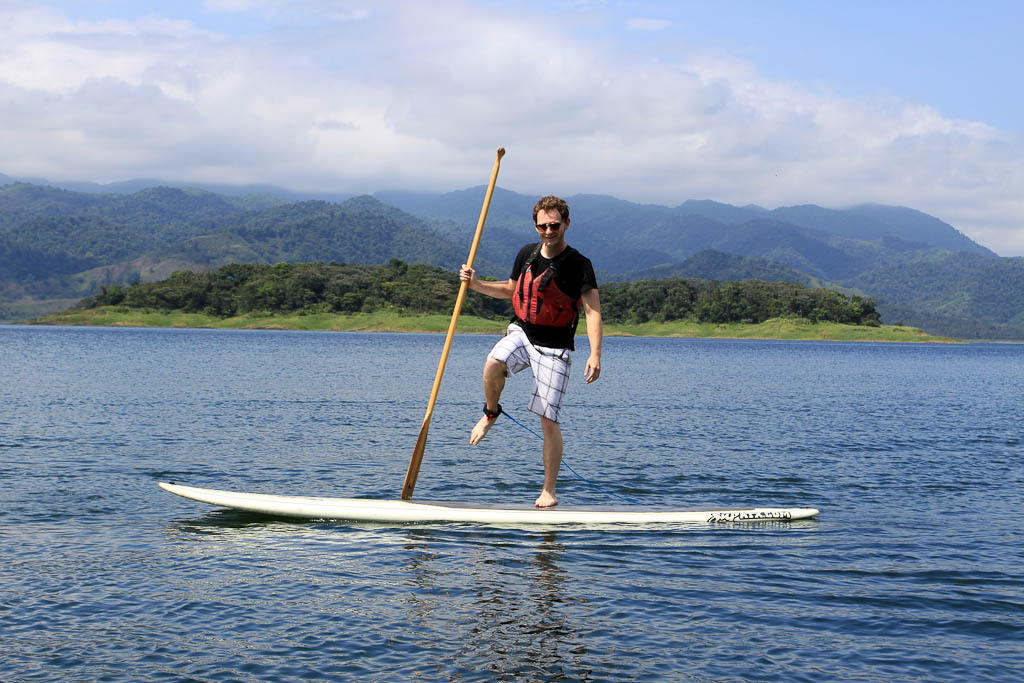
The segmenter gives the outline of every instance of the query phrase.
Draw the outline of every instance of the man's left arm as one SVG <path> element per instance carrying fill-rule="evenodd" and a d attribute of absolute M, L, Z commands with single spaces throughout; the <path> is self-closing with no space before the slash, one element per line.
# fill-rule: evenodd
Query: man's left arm
<path fill-rule="evenodd" d="M 601 356 L 602 350 L 603 328 L 598 290 L 594 288 L 582 293 L 581 297 L 586 320 L 587 334 L 590 346 L 590 355 L 587 361 L 585 373 L 585 379 L 587 383 L 597 380 L 601 373 Z"/>

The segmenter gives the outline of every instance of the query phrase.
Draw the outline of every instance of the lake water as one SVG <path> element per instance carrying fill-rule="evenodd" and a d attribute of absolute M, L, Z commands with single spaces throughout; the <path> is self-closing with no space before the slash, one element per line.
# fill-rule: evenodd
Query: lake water
<path fill-rule="evenodd" d="M 303 523 L 227 511 L 172 496 L 156 488 L 159 480 L 237 490 L 350 497 L 397 497 L 429 396 L 444 337 L 412 335 L 0 326 L 0 679 L 90 681 L 380 680 L 1017 681 L 1024 675 L 1024 451 L 1021 426 L 1024 345 L 923 345 L 607 338 L 601 381 L 584 385 L 585 338 L 579 352 L 564 421 L 567 462 L 589 480 L 617 493 L 662 506 L 818 506 L 820 518 L 803 522 L 601 530 Z M 459 336 L 455 341 L 432 426 L 415 498 L 491 502 L 532 502 L 541 484 L 540 440 L 503 417 L 479 447 L 465 443 L 482 405 L 479 370 L 493 337 Z M 615 503 L 563 470 L 559 493 L 563 504 Z M 525 408 L 530 380 L 522 375 L 511 380 L 502 402 L 513 416 L 537 428 Z"/>

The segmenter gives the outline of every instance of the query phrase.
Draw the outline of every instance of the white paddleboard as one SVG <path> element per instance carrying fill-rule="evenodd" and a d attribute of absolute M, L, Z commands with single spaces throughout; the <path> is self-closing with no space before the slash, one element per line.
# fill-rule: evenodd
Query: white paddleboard
<path fill-rule="evenodd" d="M 192 487 L 160 482 L 159 486 L 168 492 L 190 499 L 223 507 L 264 514 L 309 519 L 326 519 L 371 522 L 457 522 L 487 524 L 526 524 L 559 525 L 701 523 L 790 521 L 809 518 L 819 514 L 819 510 L 811 508 L 767 508 L 680 510 L 647 508 L 563 507 L 542 510 L 529 505 L 496 507 L 449 503 L 418 503 L 400 500 L 338 498 L 276 495 L 227 491 Z"/>

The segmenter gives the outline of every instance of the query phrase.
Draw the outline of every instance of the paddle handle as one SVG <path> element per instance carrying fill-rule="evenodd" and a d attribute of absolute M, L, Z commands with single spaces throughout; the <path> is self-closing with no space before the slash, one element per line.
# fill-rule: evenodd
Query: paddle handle
<path fill-rule="evenodd" d="M 462 281 L 458 294 L 437 370 L 427 408 L 408 468 L 401 494 L 403 501 L 412 497 L 425 450 L 429 427 L 461 309 L 468 287 L 468 281 Z M 466 265 L 472 268 L 497 180 L 501 160 L 505 153 L 504 147 L 498 147 L 496 157 Z"/>

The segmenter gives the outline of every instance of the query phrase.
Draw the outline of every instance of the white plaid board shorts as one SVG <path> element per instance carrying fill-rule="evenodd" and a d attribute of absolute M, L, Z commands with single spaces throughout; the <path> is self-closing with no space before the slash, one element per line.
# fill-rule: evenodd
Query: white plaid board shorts
<path fill-rule="evenodd" d="M 522 328 L 515 324 L 509 324 L 504 337 L 498 341 L 487 356 L 505 363 L 510 373 L 515 374 L 528 367 L 532 369 L 534 381 L 533 392 L 528 408 L 532 412 L 559 423 L 561 404 L 568 387 L 572 358 L 572 352 L 568 349 L 554 349 L 534 346 L 528 339 Z"/>

